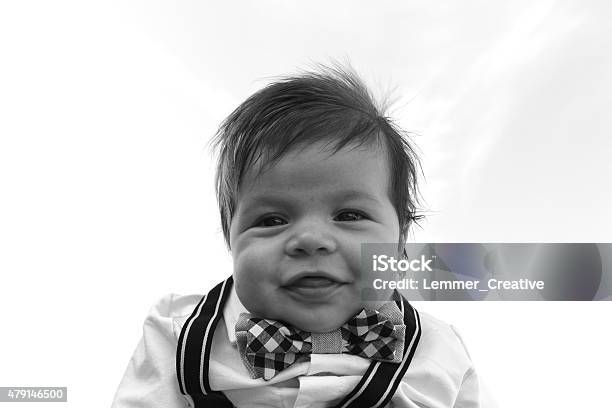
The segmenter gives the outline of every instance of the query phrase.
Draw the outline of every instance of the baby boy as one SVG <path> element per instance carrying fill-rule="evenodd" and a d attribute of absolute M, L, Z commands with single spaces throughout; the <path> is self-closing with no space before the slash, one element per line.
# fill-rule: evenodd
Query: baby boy
<path fill-rule="evenodd" d="M 361 292 L 368 277 L 361 269 L 361 244 L 397 242 L 399 256 L 415 213 L 417 157 L 404 134 L 376 105 L 367 88 L 353 72 L 334 67 L 324 69 L 276 81 L 248 98 L 222 123 L 215 142 L 219 152 L 217 188 L 223 232 L 233 259 L 233 275 L 203 296 L 167 296 L 154 307 L 145 324 L 144 334 L 116 395 L 113 407 L 386 407 L 479 407 L 480 401 L 478 380 L 463 343 L 452 327 L 417 311 L 398 295 L 389 293 L 388 302 L 365 302 Z"/>

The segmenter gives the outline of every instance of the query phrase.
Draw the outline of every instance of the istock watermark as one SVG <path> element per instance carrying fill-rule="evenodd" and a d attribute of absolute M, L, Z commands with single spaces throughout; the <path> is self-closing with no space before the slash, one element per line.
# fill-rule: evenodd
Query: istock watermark
<path fill-rule="evenodd" d="M 612 300 L 612 243 L 423 243 L 406 245 L 405 251 L 398 251 L 398 243 L 370 243 L 362 245 L 361 293 L 364 300 L 378 301 L 387 299 L 395 293 L 400 294 L 409 300 L 526 300 L 589 301 Z"/>
<path fill-rule="evenodd" d="M 426 259 L 425 255 L 421 255 L 420 259 L 396 259 L 392 256 L 382 255 L 372 255 L 372 270 L 376 272 L 384 272 L 389 270 L 394 272 L 421 271 L 433 271 L 430 265 L 433 261 L 433 259 Z"/>

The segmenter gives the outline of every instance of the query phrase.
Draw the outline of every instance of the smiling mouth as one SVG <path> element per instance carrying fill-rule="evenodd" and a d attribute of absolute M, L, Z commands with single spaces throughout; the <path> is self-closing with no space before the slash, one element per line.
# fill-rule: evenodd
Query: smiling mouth
<path fill-rule="evenodd" d="M 285 289 L 295 296 L 301 299 L 314 300 L 321 300 L 331 295 L 339 288 L 345 284 L 344 282 L 340 282 L 334 279 L 324 276 L 304 276 L 294 280 L 288 285 L 284 286 Z"/>
<path fill-rule="evenodd" d="M 292 288 L 290 287 L 301 288 L 321 288 L 339 284 L 341 283 L 330 278 L 325 277 L 321 276 L 311 276 L 307 277 L 303 277 L 296 280 L 286 287 Z"/>

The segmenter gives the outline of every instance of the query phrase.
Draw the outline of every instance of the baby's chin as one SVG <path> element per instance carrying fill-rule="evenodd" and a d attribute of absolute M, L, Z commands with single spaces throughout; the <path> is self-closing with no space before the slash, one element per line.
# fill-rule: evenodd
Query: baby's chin
<path fill-rule="evenodd" d="M 341 327 L 349 318 L 343 320 L 342 322 L 340 319 L 333 320 L 329 320 L 324 322 L 318 321 L 288 321 L 291 325 L 302 330 L 314 333 L 325 333 L 333 331 Z"/>
<path fill-rule="evenodd" d="M 330 332 L 339 328 L 347 322 L 351 318 L 357 314 L 362 309 L 359 307 L 354 307 L 355 310 L 342 309 L 324 310 L 319 310 L 314 313 L 311 311 L 302 311 L 295 313 L 288 313 L 278 319 L 288 322 L 293 327 L 306 331 L 316 333 L 323 333 Z"/>
<path fill-rule="evenodd" d="M 370 302 L 357 306 L 352 310 L 342 310 L 330 311 L 323 316 L 319 317 L 315 317 L 285 316 L 275 320 L 282 320 L 287 322 L 293 326 L 302 330 L 317 333 L 324 333 L 332 331 L 339 328 L 356 315 L 363 309 L 378 310 L 392 300 L 382 300 L 384 301 Z"/>
<path fill-rule="evenodd" d="M 343 308 L 336 305 L 328 305 L 325 307 L 297 307 L 287 304 L 283 307 L 266 307 L 267 305 L 260 303 L 256 305 L 244 305 L 249 312 L 261 318 L 279 321 L 287 323 L 291 327 L 305 331 L 317 333 L 324 333 L 332 331 L 339 328 L 351 318 L 361 311 L 362 307 L 356 304 Z"/>

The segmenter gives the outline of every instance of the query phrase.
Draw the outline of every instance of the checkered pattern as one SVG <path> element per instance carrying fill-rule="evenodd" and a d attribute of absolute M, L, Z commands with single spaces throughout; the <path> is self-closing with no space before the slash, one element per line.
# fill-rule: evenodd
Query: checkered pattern
<path fill-rule="evenodd" d="M 236 333 L 243 360 L 254 378 L 271 379 L 280 371 L 297 362 L 308 361 L 313 348 L 312 343 L 313 336 L 309 333 L 286 325 L 281 322 L 259 318 L 248 314 L 243 314 L 236 329 Z M 396 325 L 381 315 L 377 311 L 364 309 L 340 328 L 339 333 L 342 337 L 342 352 L 353 354 L 376 360 L 392 361 L 396 362 L 401 360 L 401 356 L 396 356 L 398 348 L 398 337 L 403 336 L 404 330 L 396 330 Z"/>
<path fill-rule="evenodd" d="M 246 356 L 258 377 L 262 377 L 267 380 L 271 378 L 278 372 L 298 361 L 305 361 L 309 358 L 307 356 L 311 351 L 311 337 L 309 333 L 298 330 L 291 330 L 287 327 L 276 321 L 252 317 L 248 319 L 249 327 L 246 333 Z"/>
<path fill-rule="evenodd" d="M 384 319 L 377 311 L 364 309 L 357 315 L 349 320 L 341 329 L 343 339 L 346 343 L 347 352 L 367 358 L 378 360 L 394 360 L 395 346 L 397 336 L 394 324 Z"/>

